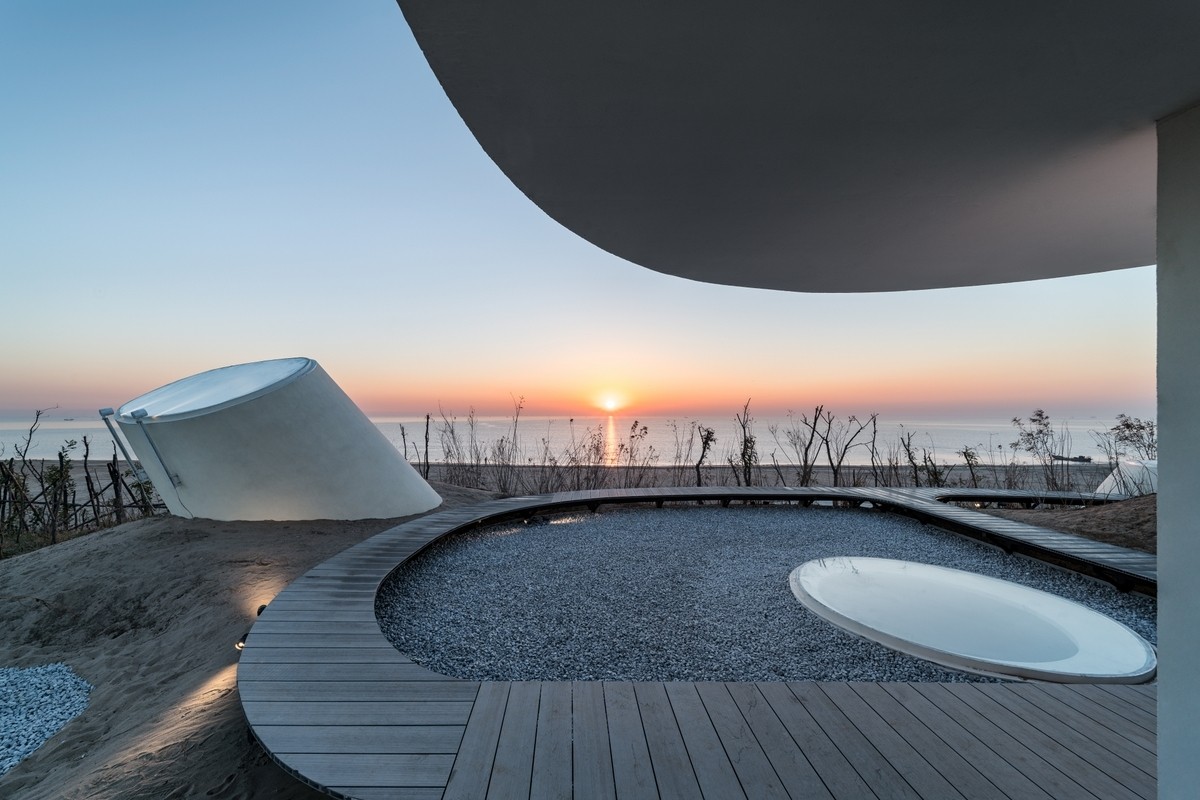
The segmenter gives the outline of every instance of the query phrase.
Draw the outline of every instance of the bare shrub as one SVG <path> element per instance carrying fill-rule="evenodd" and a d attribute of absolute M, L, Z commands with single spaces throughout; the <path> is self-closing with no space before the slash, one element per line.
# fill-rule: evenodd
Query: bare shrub
<path fill-rule="evenodd" d="M 485 459 L 484 448 L 478 437 L 475 411 L 472 406 L 467 414 L 465 439 L 460 435 L 457 425 L 457 419 L 453 413 L 448 413 L 439 406 L 440 420 L 437 431 L 443 454 L 443 477 L 447 482 L 457 485 L 475 488 L 485 488 L 486 484 L 482 469 Z"/>
<path fill-rule="evenodd" d="M 737 427 L 735 431 L 737 448 L 736 452 L 727 456 L 728 462 L 733 471 L 737 485 L 751 486 L 755 485 L 754 472 L 759 460 L 756 438 L 753 432 L 753 418 L 749 413 L 750 399 L 748 399 L 740 413 L 735 413 L 735 420 Z"/>
<path fill-rule="evenodd" d="M 701 443 L 701 450 L 699 458 L 695 465 L 696 479 L 696 485 L 699 487 L 704 485 L 702 469 L 708 454 L 711 448 L 716 441 L 716 435 L 714 429 L 697 424 L 697 433 L 699 434 Z"/>
<path fill-rule="evenodd" d="M 659 459 L 653 447 L 644 443 L 648 432 L 648 427 L 640 424 L 638 420 L 633 420 L 627 440 L 618 444 L 615 461 L 623 467 L 617 472 L 621 477 L 622 488 L 635 488 L 653 484 L 652 469 Z"/>
<path fill-rule="evenodd" d="M 519 444 L 519 421 L 524 402 L 524 397 L 513 400 L 514 407 L 510 432 L 492 443 L 490 451 L 496 490 L 503 495 L 513 495 L 520 491 L 520 480 L 518 466 L 524 460 Z"/>
<path fill-rule="evenodd" d="M 796 468 L 797 485 L 804 487 L 809 486 L 813 483 L 813 468 L 821 450 L 821 438 L 817 432 L 817 422 L 822 418 L 823 406 L 817 405 L 811 418 L 805 414 L 801 414 L 798 421 L 794 412 L 790 410 L 787 413 L 788 426 L 782 430 L 776 424 L 767 427 L 775 441 L 785 453 L 785 457 L 792 458 L 791 464 Z"/>
<path fill-rule="evenodd" d="M 825 428 L 820 434 L 832 475 L 833 486 L 841 485 L 841 471 L 845 460 L 850 450 L 856 446 L 856 441 L 866 428 L 876 420 L 878 414 L 873 414 L 865 421 L 861 421 L 852 415 L 843 423 L 827 410 L 822 419 Z"/>
<path fill-rule="evenodd" d="M 1064 422 L 1056 431 L 1049 416 L 1043 409 L 1036 409 L 1025 422 L 1015 416 L 1012 421 L 1018 432 L 1018 439 L 1010 444 L 1013 450 L 1021 449 L 1030 454 L 1041 467 L 1044 486 L 1049 491 L 1070 491 L 1073 487 L 1070 471 L 1071 459 L 1071 435 L 1068 427 Z"/>
<path fill-rule="evenodd" d="M 53 459 L 30 458 L 29 454 L 47 408 L 34 411 L 34 419 L 9 458 L 0 461 L 0 557 L 56 543 L 61 539 L 119 524 L 130 519 L 155 513 L 157 507 L 152 487 L 133 479 L 131 471 L 119 469 L 115 445 L 111 461 L 104 463 L 110 479 L 106 482 L 92 472 L 90 438 L 82 437 L 82 464 L 76 465 L 74 457 L 80 443 L 75 440 L 64 441 Z M 82 495 L 76 478 L 81 471 L 84 483 Z"/>

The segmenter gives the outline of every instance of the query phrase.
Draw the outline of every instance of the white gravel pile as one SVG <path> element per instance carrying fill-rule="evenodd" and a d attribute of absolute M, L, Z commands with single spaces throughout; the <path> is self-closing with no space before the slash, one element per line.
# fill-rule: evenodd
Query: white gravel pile
<path fill-rule="evenodd" d="M 614 510 L 497 527 L 446 538 L 401 567 L 379 592 L 376 609 L 386 636 L 403 652 L 439 673 L 474 680 L 602 680 L 693 681 L 825 680 L 838 681 L 960 681 L 980 678 L 946 669 L 852 636 L 811 614 L 791 594 L 787 576 L 797 565 L 815 558 L 841 556 L 900 558 L 982 573 L 1058 594 L 1114 617 L 1155 643 L 1155 600 L 1118 591 L 1078 575 L 1004 553 L 909 519 L 876 511 L 772 505 Z"/>
<path fill-rule="evenodd" d="M 0 668 L 0 776 L 5 773 L 38 748 L 86 708 L 92 686 L 73 673 L 66 664 L 57 663 L 31 668 Z"/>

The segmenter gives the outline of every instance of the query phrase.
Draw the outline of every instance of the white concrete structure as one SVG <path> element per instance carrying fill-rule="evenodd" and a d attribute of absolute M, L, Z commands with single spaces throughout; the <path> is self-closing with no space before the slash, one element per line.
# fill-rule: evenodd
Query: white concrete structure
<path fill-rule="evenodd" d="M 1158 531 L 1159 595 L 1159 793 L 1162 798 L 1191 797 L 1200 785 L 1200 759 L 1196 758 L 1200 721 L 1200 686 L 1197 681 L 1197 666 L 1200 662 L 1200 595 L 1196 576 L 1200 576 L 1200 509 L 1196 503 L 1200 477 L 1200 425 L 1195 414 L 1200 407 L 1200 326 L 1197 315 L 1200 298 L 1200 106 L 1162 120 L 1158 127 L 1158 403 L 1159 459 Z"/>
<path fill-rule="evenodd" d="M 921 2 L 804 3 L 787 0 L 673 3 L 491 0 L 398 0 L 441 85 L 484 149 L 519 188 L 553 218 L 609 252 L 662 272 L 718 283 L 818 292 L 900 290 L 1029 280 L 1159 263 L 1159 324 L 1160 792 L 1164 798 L 1191 797 L 1200 783 L 1200 761 L 1194 755 L 1200 697 L 1194 666 L 1200 659 L 1200 592 L 1191 587 L 1200 569 L 1194 490 L 1200 485 L 1200 337 L 1195 321 L 1200 295 L 1200 3 L 1188 0 L 1136 4 L 1114 0 L 1072 5 L 1019 0 L 1001 3 Z"/>
<path fill-rule="evenodd" d="M 309 358 L 288 358 L 225 367 L 187 377 L 154 390 L 122 405 L 115 418 L 170 512 L 179 516 L 231 520 L 357 519 L 399 517 L 431 510 L 441 504 L 441 499 L 317 363 Z"/>
<path fill-rule="evenodd" d="M 1117 498 L 1153 494 L 1157 492 L 1158 480 L 1157 459 L 1144 460 L 1130 459 L 1123 459 L 1114 467 L 1113 472 L 1094 489 L 1097 494 L 1106 495 Z"/>
<path fill-rule="evenodd" d="M 962 570 L 902 560 L 862 557 L 835 557 L 809 561 L 793 570 L 788 580 L 795 597 L 818 616 L 846 630 L 899 651 L 955 669 L 988 676 L 1068 683 L 1144 683 L 1154 678 L 1156 659 L 1153 647 L 1130 628 L 1077 602 L 1015 583 Z"/>

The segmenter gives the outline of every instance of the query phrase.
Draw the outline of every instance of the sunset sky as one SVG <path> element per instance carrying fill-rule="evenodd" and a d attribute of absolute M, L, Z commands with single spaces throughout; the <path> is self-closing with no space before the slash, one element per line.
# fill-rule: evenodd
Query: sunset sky
<path fill-rule="evenodd" d="M 505 412 L 518 395 L 532 414 L 593 415 L 607 396 L 632 414 L 731 412 L 750 396 L 761 413 L 825 404 L 846 413 L 1012 417 L 1042 406 L 1056 416 L 1154 415 L 1154 268 L 1024 284 L 888 294 L 810 295 L 705 285 L 659 274 L 609 255 L 557 225 L 516 190 L 479 148 L 434 79 L 394 2 L 108 2 L 17 0 L 0 6 L 0 290 L 6 331 L 0 354 L 0 412 L 20 414 L 51 406 L 91 413 L 192 373 L 233 363 L 296 355 L 313 356 L 368 413 Z"/>

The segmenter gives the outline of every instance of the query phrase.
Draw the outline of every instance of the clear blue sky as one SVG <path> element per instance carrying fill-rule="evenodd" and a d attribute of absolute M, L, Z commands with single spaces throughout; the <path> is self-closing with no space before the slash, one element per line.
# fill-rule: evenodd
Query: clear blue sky
<path fill-rule="evenodd" d="M 557 225 L 518 192 L 486 157 L 441 91 L 394 2 L 73 2 L 10 0 L 0 5 L 0 288 L 6 331 L 0 354 L 0 410 L 19 412 L 53 405 L 87 411 L 122 402 L 173 379 L 221 365 L 282 356 L 311 355 L 369 412 L 423 413 L 443 406 L 504 413 L 512 395 L 524 395 L 531 413 L 586 413 L 604 391 L 623 395 L 631 410 L 666 413 L 734 409 L 753 396 L 761 413 L 826 403 L 839 412 L 996 414 L 1001 420 L 1043 406 L 1054 416 L 1154 414 L 1154 270 L 1149 268 L 1026 284 L 889 294 L 808 295 L 704 285 L 655 273 L 606 254 Z"/>

